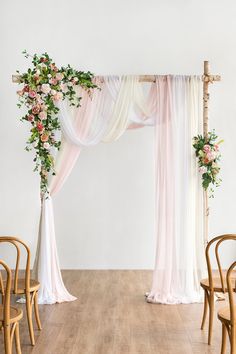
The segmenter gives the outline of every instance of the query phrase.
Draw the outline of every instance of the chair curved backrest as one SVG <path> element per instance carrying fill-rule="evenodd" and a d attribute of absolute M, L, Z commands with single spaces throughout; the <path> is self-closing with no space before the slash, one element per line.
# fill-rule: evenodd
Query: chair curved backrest
<path fill-rule="evenodd" d="M 223 294 L 226 291 L 225 284 L 223 276 L 223 272 L 222 269 L 219 255 L 219 251 L 220 245 L 224 242 L 228 240 L 236 240 L 236 234 L 224 234 L 226 235 L 221 235 L 216 237 L 209 241 L 209 243 L 208 243 L 205 251 L 206 257 L 207 266 L 209 283 L 210 288 L 212 291 L 214 286 L 213 282 L 213 278 L 211 262 L 210 255 L 210 250 L 213 245 L 215 246 L 215 255 L 220 276 L 221 285 Z"/>
<path fill-rule="evenodd" d="M 6 273 L 6 284 L 4 287 L 1 274 L 0 275 L 0 289 L 2 293 L 3 296 L 4 294 L 3 309 L 3 317 L 4 325 L 6 326 L 10 325 L 10 303 L 11 283 L 11 270 L 3 260 L 0 260 L 0 266 L 1 266 L 5 269 Z"/>
<path fill-rule="evenodd" d="M 14 293 L 17 293 L 18 287 L 19 272 L 19 268 L 21 253 L 21 246 L 23 246 L 26 251 L 27 254 L 25 272 L 25 287 L 26 291 L 29 291 L 30 287 L 30 258 L 31 256 L 29 247 L 21 240 L 19 238 L 10 236 L 1 236 L 0 239 L 0 243 L 8 243 L 14 246 L 16 250 L 17 253 L 15 266 L 14 279 L 13 289 Z"/>
<path fill-rule="evenodd" d="M 233 262 L 229 269 L 228 269 L 226 278 L 228 291 L 229 298 L 230 316 L 230 321 L 232 326 L 235 323 L 236 319 L 235 307 L 234 302 L 234 292 L 232 284 L 232 277 L 231 279 L 232 273 L 233 271 L 236 266 L 236 262 Z M 236 289 L 236 286 L 234 286 L 234 289 Z M 234 279 L 235 281 L 236 284 L 236 279 Z M 236 293 L 236 290 L 235 291 Z"/>

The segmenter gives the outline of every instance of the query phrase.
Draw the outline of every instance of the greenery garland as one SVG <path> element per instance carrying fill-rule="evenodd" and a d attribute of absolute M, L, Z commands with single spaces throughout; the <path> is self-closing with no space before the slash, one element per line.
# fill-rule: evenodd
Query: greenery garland
<path fill-rule="evenodd" d="M 60 124 L 58 115 L 59 111 L 57 104 L 60 100 L 68 99 L 71 106 L 79 107 L 81 103 L 81 98 L 76 94 L 75 87 L 79 86 L 88 91 L 97 87 L 93 82 L 94 75 L 89 72 L 78 71 L 74 69 L 69 65 L 59 68 L 56 65 L 47 53 L 40 55 L 35 54 L 32 56 L 25 51 L 22 52 L 26 58 L 32 57 L 33 68 L 29 68 L 25 73 L 16 72 L 19 76 L 19 83 L 24 85 L 22 89 L 18 91 L 19 99 L 18 108 L 26 107 L 27 113 L 21 119 L 21 121 L 27 121 L 30 125 L 30 136 L 27 142 L 26 149 L 28 151 L 34 149 L 35 153 L 34 161 L 35 165 L 34 171 L 39 171 L 41 179 L 40 188 L 42 194 L 48 194 L 48 177 L 51 172 L 55 176 L 54 163 L 54 159 L 52 153 L 52 149 L 60 150 L 61 141 L 56 138 L 56 131 L 60 130 Z"/>
<path fill-rule="evenodd" d="M 223 142 L 223 140 L 217 141 L 218 137 L 213 129 L 213 131 L 208 133 L 206 137 L 200 135 L 193 137 L 193 146 L 195 149 L 195 153 L 198 160 L 199 171 L 202 176 L 202 186 L 206 191 L 210 185 L 214 185 L 217 187 L 219 186 L 222 180 L 218 176 L 220 169 L 219 163 L 221 156 L 219 149 L 219 145 Z M 214 191 L 212 187 L 210 190 L 211 192 L 210 197 L 214 197 Z"/>

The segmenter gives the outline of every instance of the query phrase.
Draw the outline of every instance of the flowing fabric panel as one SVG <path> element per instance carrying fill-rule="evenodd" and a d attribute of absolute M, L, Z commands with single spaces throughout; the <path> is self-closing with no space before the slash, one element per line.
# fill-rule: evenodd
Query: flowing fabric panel
<path fill-rule="evenodd" d="M 148 298 L 149 302 L 177 303 L 198 301 L 200 297 L 198 282 L 204 268 L 202 264 L 203 247 L 202 234 L 202 194 L 192 147 L 192 137 L 201 131 L 201 77 L 163 76 L 157 76 L 156 83 L 152 83 L 145 97 L 142 85 L 135 76 L 109 77 L 97 77 L 96 82 L 102 90 L 94 90 L 91 97 L 84 90 L 77 91 L 82 97 L 82 108 L 72 108 L 64 101 L 60 106 L 60 117 L 62 129 L 62 147 L 56 158 L 56 175 L 52 179 L 49 187 L 51 197 L 59 191 L 70 174 L 83 147 L 95 146 L 100 142 L 108 142 L 116 140 L 128 129 L 139 128 L 145 126 L 156 125 L 156 190 L 157 240 L 156 263 L 153 278 L 153 286 Z M 57 253 L 53 212 L 52 197 L 43 200 L 38 245 L 35 264 L 35 271 L 41 283 L 40 303 L 50 303 L 68 301 L 72 301 L 76 298 L 69 294 L 64 285 L 61 276 Z"/>
<path fill-rule="evenodd" d="M 99 86 L 101 90 L 93 90 L 92 97 L 85 91 L 79 88 L 78 93 L 82 98 L 82 104 L 80 108 L 74 108 L 69 106 L 68 102 L 64 102 L 60 104 L 60 118 L 62 129 L 62 145 L 60 151 L 57 156 L 55 165 L 56 175 L 52 177 L 49 185 L 50 197 L 42 201 L 42 208 L 40 222 L 38 242 L 34 268 L 34 273 L 41 283 L 41 287 L 39 293 L 39 303 L 44 304 L 49 304 L 75 300 L 76 298 L 70 294 L 65 287 L 61 275 L 56 244 L 52 196 L 59 192 L 72 170 L 78 158 L 82 148 L 95 145 L 102 141 L 114 141 L 120 137 L 132 123 L 130 112 L 133 107 L 137 105 L 140 113 L 140 120 L 137 116 L 136 126 L 130 128 L 134 128 L 146 125 L 150 125 L 143 113 L 148 111 L 148 107 L 140 91 L 141 87 L 136 76 L 113 77 L 97 77 L 95 83 Z"/>
<path fill-rule="evenodd" d="M 148 297 L 148 301 L 169 304 L 200 302 L 202 295 L 199 284 L 204 270 L 204 250 L 202 216 L 202 189 L 198 173 L 196 161 L 192 147 L 192 137 L 201 132 L 201 123 L 202 118 L 201 109 L 201 79 L 197 77 L 169 76 L 165 77 L 158 77 L 157 84 L 157 100 L 158 108 L 156 130 L 156 224 L 157 239 L 156 261 L 151 292 Z"/>

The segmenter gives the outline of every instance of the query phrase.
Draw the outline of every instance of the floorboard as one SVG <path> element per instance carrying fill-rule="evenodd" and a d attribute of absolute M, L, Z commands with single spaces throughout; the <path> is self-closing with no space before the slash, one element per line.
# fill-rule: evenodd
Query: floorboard
<path fill-rule="evenodd" d="M 36 347 L 30 346 L 25 314 L 20 324 L 20 330 L 22 349 L 22 354 L 165 354 L 220 354 L 221 334 L 220 324 L 215 315 L 213 342 L 211 346 L 207 346 L 207 330 L 201 331 L 200 326 L 203 304 L 177 305 L 159 305 L 146 303 L 144 297 L 145 292 L 149 290 L 152 277 L 152 271 L 116 270 L 71 270 L 62 272 L 66 286 L 73 295 L 77 296 L 78 300 L 73 302 L 53 305 L 40 305 L 40 314 L 43 328 L 41 332 L 35 330 L 36 338 Z M 0 353 L 4 353 L 2 336 L 0 336 Z M 225 306 L 225 302 L 217 302 L 216 308 Z"/>

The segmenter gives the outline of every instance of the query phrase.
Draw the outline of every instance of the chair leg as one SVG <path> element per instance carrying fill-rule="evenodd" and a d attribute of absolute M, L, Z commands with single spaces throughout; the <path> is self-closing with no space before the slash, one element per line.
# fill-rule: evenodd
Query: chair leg
<path fill-rule="evenodd" d="M 14 336 L 15 334 L 15 338 L 16 352 L 17 354 L 21 354 L 22 353 L 21 350 L 20 338 L 19 327 L 19 323 L 17 323 L 16 326 Z"/>
<path fill-rule="evenodd" d="M 230 340 L 231 344 L 230 342 L 231 346 L 231 352 L 229 353 L 234 354 L 236 353 L 236 335 L 235 331 L 236 329 L 235 325 L 232 325 L 231 328 L 231 334 L 230 338 L 231 336 Z"/>
<path fill-rule="evenodd" d="M 26 308 L 28 324 L 29 331 L 31 343 L 34 347 L 35 344 L 35 341 L 33 328 L 32 313 L 32 306 L 31 297 L 31 293 L 27 292 L 25 293 L 26 297 Z"/>
<path fill-rule="evenodd" d="M 226 340 L 227 330 L 225 325 L 224 324 L 223 322 L 222 325 L 222 339 L 221 350 L 221 354 L 225 354 L 226 348 Z"/>
<path fill-rule="evenodd" d="M 12 354 L 11 336 L 11 331 L 10 333 L 11 329 L 9 324 L 8 326 L 4 326 L 4 340 L 5 354 Z"/>
<path fill-rule="evenodd" d="M 39 330 L 43 330 L 42 329 L 41 323 L 39 315 L 38 302 L 38 291 L 35 292 L 34 303 L 34 309 L 36 321 L 37 325 Z"/>
<path fill-rule="evenodd" d="M 213 326 L 214 314 L 214 292 L 210 292 L 209 295 L 209 321 L 208 338 L 208 345 L 212 344 L 211 343 L 212 335 Z"/>
<path fill-rule="evenodd" d="M 204 310 L 202 320 L 201 326 L 201 330 L 205 329 L 204 328 L 204 326 L 207 314 L 208 308 L 208 295 L 207 290 L 204 290 Z"/>

